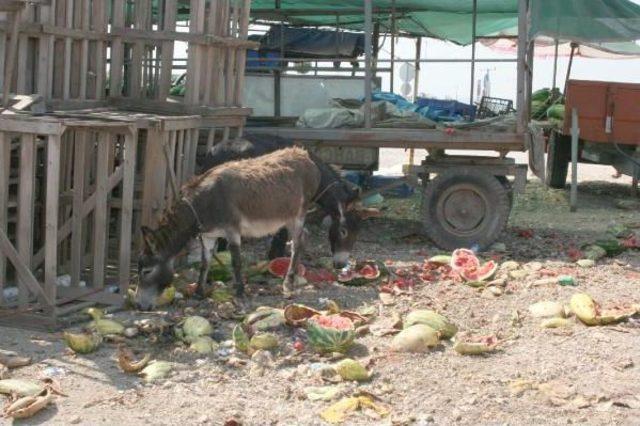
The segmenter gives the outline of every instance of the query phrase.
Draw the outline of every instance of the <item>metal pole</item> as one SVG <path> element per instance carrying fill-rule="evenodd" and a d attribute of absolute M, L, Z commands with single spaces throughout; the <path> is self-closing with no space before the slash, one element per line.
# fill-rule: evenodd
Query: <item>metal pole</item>
<path fill-rule="evenodd" d="M 415 71 L 414 84 L 413 103 L 417 102 L 418 94 L 419 93 L 418 89 L 420 78 L 420 64 L 421 50 L 422 38 L 418 37 L 416 41 L 416 54 Z M 411 166 L 414 164 L 415 154 L 415 150 L 411 147 L 409 154 L 409 163 Z"/>
<path fill-rule="evenodd" d="M 282 69 L 285 69 L 283 58 L 285 57 L 284 42 L 284 25 L 282 21 L 280 23 L 280 54 L 279 69 L 274 71 L 274 117 L 281 117 L 281 99 L 282 93 L 281 89 L 282 77 Z M 275 0 L 275 7 L 278 11 L 281 7 L 281 0 Z"/>
<path fill-rule="evenodd" d="M 555 90 L 557 86 L 557 72 L 558 58 L 559 44 L 559 40 L 555 38 L 554 60 L 553 75 L 553 82 L 552 86 L 553 90 Z"/>
<path fill-rule="evenodd" d="M 571 45 L 571 50 L 569 62 L 565 80 L 565 86 L 564 90 L 566 91 L 572 68 L 573 59 L 574 59 L 575 50 L 576 50 L 578 46 L 577 44 L 572 42 Z"/>
<path fill-rule="evenodd" d="M 477 0 L 473 0 L 472 26 L 472 47 L 471 66 L 470 99 L 469 104 L 473 105 L 474 98 L 475 80 L 475 68 L 476 46 L 477 17 Z"/>
<path fill-rule="evenodd" d="M 393 93 L 395 84 L 394 85 L 395 75 L 395 53 L 396 33 L 396 29 L 395 10 L 396 4 L 395 0 L 392 0 L 391 21 L 391 45 L 390 54 L 391 58 L 390 67 L 391 68 L 390 75 L 390 92 Z"/>
<path fill-rule="evenodd" d="M 518 43 L 517 47 L 518 53 L 517 82 L 517 133 L 523 134 L 528 125 L 527 121 L 525 103 L 525 80 L 526 64 L 527 42 L 527 34 L 528 30 L 527 13 L 528 4 L 527 0 L 519 0 L 518 7 Z"/>
<path fill-rule="evenodd" d="M 578 159 L 578 152 L 579 136 L 580 130 L 578 124 L 578 113 L 576 108 L 572 108 L 571 145 L 571 153 L 572 175 L 570 195 L 570 212 L 577 212 L 577 189 L 578 181 L 577 177 Z"/>
<path fill-rule="evenodd" d="M 371 118 L 372 102 L 372 42 L 373 20 L 372 0 L 364 0 L 364 12 L 365 52 L 365 101 L 364 110 L 365 128 L 370 129 L 372 125 L 372 116 Z"/>

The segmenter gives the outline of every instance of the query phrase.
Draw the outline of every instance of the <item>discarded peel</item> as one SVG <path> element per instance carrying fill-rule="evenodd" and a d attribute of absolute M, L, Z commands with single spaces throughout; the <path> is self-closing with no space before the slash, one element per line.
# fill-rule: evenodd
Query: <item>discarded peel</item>
<path fill-rule="evenodd" d="M 407 328 L 416 324 L 423 324 L 430 327 L 440 334 L 442 338 L 448 339 L 452 337 L 457 333 L 458 329 L 454 323 L 444 316 L 434 311 L 428 310 L 416 310 L 409 313 L 406 318 L 404 324 L 404 328 Z"/>
<path fill-rule="evenodd" d="M 301 304 L 292 304 L 285 307 L 284 311 L 284 315 L 286 323 L 291 326 L 295 327 L 299 327 L 303 325 L 308 319 L 321 314 L 318 310 L 313 309 Z"/>
<path fill-rule="evenodd" d="M 151 359 L 151 355 L 147 354 L 139 361 L 135 361 L 133 352 L 127 348 L 121 347 L 118 352 L 118 365 L 124 372 L 129 373 L 136 373 L 144 369 Z"/>
<path fill-rule="evenodd" d="M 454 350 L 460 354 L 465 355 L 478 355 L 494 351 L 497 347 L 498 341 L 496 337 L 492 335 L 490 336 L 472 336 L 458 337 L 453 347 Z"/>
<path fill-rule="evenodd" d="M 102 341 L 101 336 L 96 334 L 78 334 L 67 332 L 63 333 L 64 340 L 67 344 L 74 352 L 82 354 L 88 354 L 94 352 L 99 346 Z"/>
<path fill-rule="evenodd" d="M 163 361 L 154 361 L 146 366 L 140 373 L 144 378 L 145 381 L 150 382 L 164 378 L 170 374 L 172 367 L 170 363 Z"/>
<path fill-rule="evenodd" d="M 543 328 L 561 328 L 568 327 L 572 326 L 573 322 L 565 318 L 555 317 L 542 321 L 541 326 Z"/>
<path fill-rule="evenodd" d="M 43 395 L 37 396 L 29 396 L 21 398 L 11 404 L 5 408 L 3 413 L 5 417 L 10 417 L 16 419 L 22 419 L 31 417 L 48 406 L 53 401 L 54 397 L 53 393 L 47 389 Z"/>
<path fill-rule="evenodd" d="M 45 386 L 40 383 L 35 382 L 27 380 L 19 379 L 6 379 L 4 380 L 0 380 L 0 394 L 23 396 L 33 396 L 37 395 L 41 393 L 45 390 Z"/>
<path fill-rule="evenodd" d="M 578 293 L 573 295 L 570 301 L 570 306 L 571 310 L 584 324 L 592 326 L 599 324 L 597 317 L 598 315 L 598 310 L 597 305 L 593 299 L 588 294 L 582 293 Z"/>
<path fill-rule="evenodd" d="M 343 380 L 350 381 L 364 381 L 369 380 L 370 376 L 369 372 L 358 361 L 348 358 L 342 360 L 333 367 Z"/>

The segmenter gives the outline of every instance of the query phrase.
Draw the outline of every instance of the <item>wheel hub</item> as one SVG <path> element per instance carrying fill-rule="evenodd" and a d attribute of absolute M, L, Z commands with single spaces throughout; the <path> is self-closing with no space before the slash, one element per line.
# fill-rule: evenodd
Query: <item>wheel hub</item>
<path fill-rule="evenodd" d="M 452 186 L 443 194 L 438 203 L 437 213 L 441 222 L 448 231 L 456 235 L 462 236 L 474 234 L 482 224 L 487 215 L 488 207 L 488 203 L 483 194 L 471 185 L 464 185 Z"/>

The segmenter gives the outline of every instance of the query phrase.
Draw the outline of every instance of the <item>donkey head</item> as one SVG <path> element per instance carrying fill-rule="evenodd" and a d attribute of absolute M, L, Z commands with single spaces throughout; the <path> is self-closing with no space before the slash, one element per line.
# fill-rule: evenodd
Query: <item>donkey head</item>
<path fill-rule="evenodd" d="M 141 228 L 144 245 L 143 249 L 139 256 L 138 267 L 139 281 L 135 295 L 134 302 L 137 308 L 141 310 L 150 310 L 154 308 L 156 304 L 156 300 L 163 290 L 171 284 L 174 275 L 173 266 L 173 259 L 162 254 L 158 244 L 157 231 L 153 231 L 146 227 Z"/>
<path fill-rule="evenodd" d="M 329 238 L 333 259 L 334 268 L 339 269 L 343 268 L 347 266 L 350 254 L 358 237 L 362 220 L 379 215 L 379 211 L 372 209 L 366 209 L 362 208 L 359 202 L 361 193 L 359 189 L 342 188 L 350 193 L 348 197 L 338 203 L 337 212 L 332 213 L 331 218 L 331 225 L 329 231 Z"/>

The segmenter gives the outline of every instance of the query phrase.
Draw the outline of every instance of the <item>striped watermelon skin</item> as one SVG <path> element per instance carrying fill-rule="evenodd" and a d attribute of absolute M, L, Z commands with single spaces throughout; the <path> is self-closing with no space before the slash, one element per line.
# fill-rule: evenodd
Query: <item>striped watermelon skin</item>
<path fill-rule="evenodd" d="M 330 315 L 326 316 L 317 316 L 308 320 L 307 325 L 307 336 L 310 343 L 316 351 L 321 353 L 338 352 L 342 353 L 346 352 L 353 343 L 355 339 L 355 327 L 351 321 L 338 315 Z M 340 328 L 329 326 L 330 322 L 335 322 Z"/>

